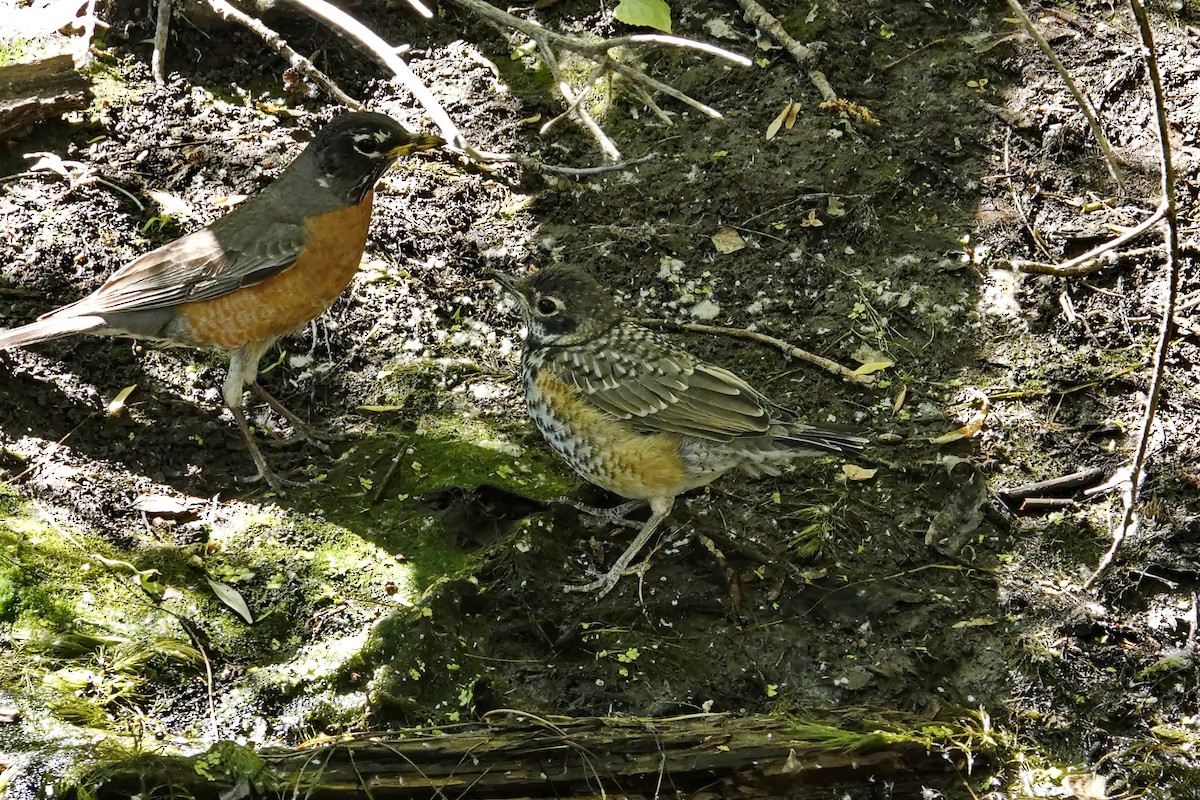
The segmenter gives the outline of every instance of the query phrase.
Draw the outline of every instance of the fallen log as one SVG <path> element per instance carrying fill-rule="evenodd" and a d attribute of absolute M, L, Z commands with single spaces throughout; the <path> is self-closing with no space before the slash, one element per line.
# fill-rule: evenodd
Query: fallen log
<path fill-rule="evenodd" d="M 667 719 L 539 717 L 518 712 L 501 712 L 509 716 L 488 715 L 487 723 L 370 734 L 288 750 L 264 750 L 255 754 L 229 742 L 220 743 L 205 754 L 190 758 L 144 758 L 102 768 L 103 784 L 89 787 L 96 798 L 123 798 L 168 790 L 199 799 L 237 796 L 304 797 L 313 800 L 408 800 L 412 798 L 643 798 L 681 796 L 696 798 L 753 797 L 877 797 L 886 785 L 894 796 L 919 796 L 922 789 L 945 790 L 963 786 L 967 759 L 960 751 L 932 749 L 905 737 L 880 731 L 852 732 L 777 718 L 736 718 L 707 713 Z"/>
<path fill-rule="evenodd" d="M 64 53 L 27 62 L 12 64 L 0 67 L 0 141 L 7 141 L 25 135 L 35 123 L 87 107 L 91 100 L 89 81 L 75 69 L 72 55 Z"/>

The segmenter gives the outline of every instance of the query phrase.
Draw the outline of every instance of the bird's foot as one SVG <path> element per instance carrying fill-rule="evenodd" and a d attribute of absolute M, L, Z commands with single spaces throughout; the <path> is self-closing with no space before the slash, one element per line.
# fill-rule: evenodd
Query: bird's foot
<path fill-rule="evenodd" d="M 625 565 L 617 564 L 610 570 L 589 583 L 576 585 L 570 584 L 563 586 L 563 591 L 571 593 L 587 593 L 596 592 L 596 599 L 600 599 L 607 595 L 616 585 L 622 576 L 626 574 Z"/>
<path fill-rule="evenodd" d="M 288 488 L 293 488 L 311 485 L 312 481 L 285 478 L 269 468 L 261 465 L 256 475 L 235 478 L 235 482 L 242 484 L 253 484 L 264 482 L 279 496 L 286 496 Z"/>
<path fill-rule="evenodd" d="M 277 448 L 290 446 L 302 442 L 306 442 L 323 454 L 328 456 L 332 454 L 329 443 L 343 441 L 349 438 L 348 436 L 325 431 L 317 431 L 305 425 L 291 421 L 293 431 L 282 439 L 268 440 L 270 445 Z"/>
<path fill-rule="evenodd" d="M 248 384 L 248 387 L 254 394 L 267 403 L 269 407 L 281 416 L 292 426 L 293 432 L 285 438 L 278 441 L 278 445 L 289 445 L 299 441 L 307 441 L 326 456 L 331 454 L 328 444 L 348 439 L 348 435 L 316 430 L 305 421 L 285 406 L 256 382 Z"/>
<path fill-rule="evenodd" d="M 607 524 L 614 524 L 633 529 L 640 529 L 644 524 L 624 519 L 625 515 L 647 503 L 643 500 L 634 500 L 608 509 L 596 507 L 581 503 L 569 497 L 563 496 L 550 501 L 555 504 L 566 505 L 579 511 L 596 521 L 596 526 Z"/>

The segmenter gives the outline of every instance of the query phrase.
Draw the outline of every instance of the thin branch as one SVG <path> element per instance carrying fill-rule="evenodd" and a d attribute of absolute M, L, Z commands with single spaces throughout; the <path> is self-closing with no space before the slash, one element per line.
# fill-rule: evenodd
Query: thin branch
<path fill-rule="evenodd" d="M 1044 240 L 1026 213 L 1013 181 L 1010 168 L 1010 144 L 1012 128 L 1007 127 L 1003 153 L 1003 168 L 1014 207 L 1038 248 L 1048 258 L 1053 258 Z"/>
<path fill-rule="evenodd" d="M 433 14 L 428 7 L 418 0 L 406 0 L 408 3 L 418 14 L 426 19 L 433 19 Z"/>
<path fill-rule="evenodd" d="M 576 97 L 574 102 L 564 111 L 542 125 L 538 131 L 540 135 L 545 135 L 558 123 L 574 114 L 581 103 L 585 101 L 591 94 L 594 88 L 606 71 L 604 64 L 597 64 L 593 69 L 582 89 Z"/>
<path fill-rule="evenodd" d="M 807 67 L 808 63 L 814 60 L 818 52 L 817 48 L 803 45 L 788 34 L 778 19 L 771 14 L 756 0 L 736 0 L 743 10 L 743 16 L 746 21 L 754 25 L 781 46 L 803 67 Z M 822 72 L 813 68 L 808 73 L 809 78 L 826 102 L 837 99 L 837 95 Z"/>
<path fill-rule="evenodd" d="M 157 0 L 157 17 L 155 34 L 153 40 L 153 49 L 151 61 L 151 68 L 155 83 L 159 86 L 165 86 L 165 53 L 167 45 L 172 7 L 172 0 Z"/>
<path fill-rule="evenodd" d="M 462 151 L 473 157 L 479 157 L 479 152 L 466 141 L 465 137 L 433 94 L 396 53 L 394 48 L 355 18 L 323 0 L 289 0 L 324 21 L 342 35 L 363 47 L 393 72 L 418 101 L 452 147 Z"/>
<path fill-rule="evenodd" d="M 518 156 L 513 157 L 514 162 L 533 172 L 559 174 L 576 177 L 584 177 L 624 170 L 636 165 L 647 162 L 656 158 L 656 153 L 651 153 L 638 158 L 623 162 L 592 167 L 577 168 L 547 164 L 530 159 Z"/>
<path fill-rule="evenodd" d="M 1008 0 L 1008 4 L 1021 20 L 1026 29 L 1042 49 L 1066 84 L 1084 114 L 1105 158 L 1106 165 L 1118 188 L 1124 190 L 1124 182 L 1118 166 L 1118 161 L 1091 104 L 1078 87 L 1066 67 L 1057 56 L 1049 43 L 1036 27 L 1018 0 Z"/>
<path fill-rule="evenodd" d="M 614 162 L 620 158 L 620 153 L 613 142 L 581 103 L 581 98 L 577 99 L 572 88 L 563 76 L 556 56 L 551 46 L 545 38 L 537 37 L 536 41 L 542 58 L 546 64 L 559 90 L 568 106 L 575 108 L 575 114 L 585 128 L 594 138 L 605 156 Z"/>
<path fill-rule="evenodd" d="M 1150 385 L 1127 488 L 1123 495 L 1123 513 L 1120 525 L 1114 532 L 1111 545 L 1101 558 L 1095 570 L 1085 583 L 1084 588 L 1091 588 L 1111 564 L 1123 542 L 1137 526 L 1136 505 L 1152 427 L 1160 398 L 1171 336 L 1172 322 L 1178 300 L 1181 266 L 1175 187 L 1175 173 L 1169 136 L 1170 128 L 1153 35 L 1146 11 L 1140 0 L 1128 0 L 1137 21 L 1152 87 L 1160 152 L 1162 207 L 1165 221 L 1164 248 L 1167 259 L 1168 275 L 1167 295 L 1162 314 Z"/>
<path fill-rule="evenodd" d="M 527 36 L 537 44 L 540 56 L 550 70 L 567 106 L 565 114 L 574 116 L 596 140 L 607 157 L 614 159 L 619 157 L 616 147 L 582 105 L 582 100 L 599 76 L 594 73 L 579 96 L 561 77 L 554 48 L 573 52 L 594 62 L 600 71 L 613 71 L 623 76 L 640 92 L 647 89 L 663 93 L 713 118 L 722 118 L 720 112 L 696 100 L 685 93 L 649 76 L 641 69 L 633 67 L 612 55 L 613 49 L 644 44 L 684 48 L 723 58 L 743 67 L 751 65 L 749 58 L 714 45 L 662 34 L 640 34 L 596 40 L 589 40 L 550 30 L 536 23 L 508 13 L 483 0 L 450 0 L 456 4 L 481 16 L 498 26 Z M 659 118 L 670 124 L 670 119 L 649 99 L 649 104 Z M 562 114 L 546 124 L 547 129 L 560 119 Z"/>
<path fill-rule="evenodd" d="M 642 34 L 598 40 L 588 40 L 550 30 L 539 25 L 503 11 L 484 0 L 450 0 L 456 4 L 505 27 L 519 32 L 534 40 L 544 37 L 554 44 L 582 55 L 589 56 L 606 54 L 610 49 L 635 44 L 650 43 L 697 50 L 726 59 L 745 68 L 752 63 L 749 58 L 713 45 L 680 37 L 657 34 Z"/>
<path fill-rule="evenodd" d="M 1127 231 L 1117 238 L 1066 262 L 1058 265 L 1013 259 L 1008 262 L 1011 267 L 1021 272 L 1069 277 L 1089 274 L 1098 270 L 1108 262 L 1102 261 L 1095 264 L 1090 263 L 1108 255 L 1112 251 L 1145 233 L 1163 219 L 1167 212 L 1167 203 L 1165 200 L 1149 217 L 1137 226 Z"/>
<path fill-rule="evenodd" d="M 223 18 L 241 25 L 257 35 L 278 54 L 288 61 L 291 67 L 323 88 L 332 98 L 354 110 L 363 110 L 363 104 L 343 91 L 331 78 L 318 68 L 309 60 L 290 47 L 285 39 L 258 19 L 244 13 L 224 0 L 207 0 L 213 11 Z"/>
<path fill-rule="evenodd" d="M 862 384 L 873 384 L 875 380 L 874 375 L 858 375 L 853 371 L 831 360 L 804 350 L 780 339 L 754 331 L 737 328 L 682 322 L 664 319 L 639 318 L 631 320 L 637 324 L 651 328 L 679 330 L 708 334 L 727 336 L 756 342 L 773 347 L 787 355 L 817 366 L 847 381 Z"/>
<path fill-rule="evenodd" d="M 644 84 L 671 97 L 682 102 L 715 119 L 719 119 L 724 116 L 715 109 L 700 102 L 679 90 L 647 75 L 643 72 L 608 56 L 604 62 L 607 66 L 633 82 Z"/>

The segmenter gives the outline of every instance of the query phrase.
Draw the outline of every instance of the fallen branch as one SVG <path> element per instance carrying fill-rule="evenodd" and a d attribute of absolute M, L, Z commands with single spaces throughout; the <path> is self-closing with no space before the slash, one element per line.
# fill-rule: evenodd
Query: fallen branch
<path fill-rule="evenodd" d="M 87 79 L 77 71 L 71 54 L 63 53 L 29 62 L 10 64 L 0 68 L 0 141 L 16 138 L 28 130 L 37 122 L 87 107 L 91 99 L 91 93 Z"/>
<path fill-rule="evenodd" d="M 365 49 L 398 77 L 400 81 L 414 96 L 440 130 L 450 146 L 482 160 L 488 160 L 486 156 L 468 143 L 460 130 L 433 94 L 396 53 L 396 49 L 355 18 L 324 0 L 289 0 L 325 22 L 337 32 Z"/>
<path fill-rule="evenodd" d="M 886 786 L 896 797 L 946 791 L 962 785 L 963 751 L 954 745 L 922 742 L 914 734 L 890 733 L 897 723 L 848 721 L 847 728 L 790 720 L 782 716 L 739 718 L 715 714 L 694 714 L 665 719 L 635 718 L 571 718 L 500 709 L 487 713 L 481 723 L 440 725 L 437 729 L 358 734 L 333 743 L 316 743 L 300 748 L 264 748 L 256 753 L 261 770 L 251 779 L 280 787 L 272 796 L 384 800 L 451 797 L 460 800 L 501 797 L 560 798 L 711 796 L 714 785 L 742 796 L 808 798 L 841 796 L 868 786 Z M 99 766 L 83 780 L 100 800 L 148 793 L 152 787 L 170 786 L 176 793 L 204 799 L 250 795 L 247 776 L 223 765 L 253 763 L 245 750 L 233 762 L 229 741 L 215 745 L 208 755 L 186 757 L 151 754 Z M 938 721 L 953 736 L 963 727 L 954 721 Z M 922 731 L 920 723 L 912 722 L 911 731 Z"/>
<path fill-rule="evenodd" d="M 1137 526 L 1136 505 L 1152 427 L 1159 402 L 1171 337 L 1172 323 L 1177 305 L 1182 262 L 1179 242 L 1174 169 L 1169 135 L 1170 128 L 1153 35 L 1145 8 L 1139 0 L 1129 0 L 1143 42 L 1143 52 L 1151 82 L 1160 151 L 1160 167 L 1162 202 L 1160 208 L 1166 223 L 1163 244 L 1168 270 L 1167 296 L 1163 308 L 1147 400 L 1128 481 L 1122 493 L 1123 512 L 1120 524 L 1114 531 L 1111 544 L 1084 585 L 1085 590 L 1091 588 L 1110 566 L 1124 540 Z"/>
<path fill-rule="evenodd" d="M 1008 0 L 1009 6 L 1017 15 L 1028 32 L 1033 37 L 1064 81 L 1083 113 L 1104 156 L 1107 168 L 1120 190 L 1124 191 L 1124 181 L 1117 165 L 1118 161 L 1100 123 L 1093 107 L 1077 86 L 1072 76 L 1058 57 L 1049 43 L 1036 27 L 1018 0 Z"/>
<path fill-rule="evenodd" d="M 285 39 L 258 19 L 242 12 L 225 0 L 208 0 L 208 4 L 218 15 L 227 20 L 241 25 L 257 35 L 268 46 L 287 61 L 292 68 L 324 89 L 332 98 L 354 110 L 363 110 L 363 104 L 343 91 L 331 78 L 318 68 L 309 60 L 290 47 Z"/>
<path fill-rule="evenodd" d="M 736 0 L 743 10 L 743 18 L 765 33 L 782 47 L 803 67 L 815 58 L 817 51 L 814 47 L 805 46 L 789 35 L 777 18 L 772 15 L 756 0 Z M 808 73 L 808 77 L 821 95 L 823 101 L 828 102 L 839 98 L 822 72 L 813 68 Z"/>
<path fill-rule="evenodd" d="M 874 383 L 875 379 L 873 375 L 858 375 L 853 371 L 831 360 L 804 350 L 778 338 L 757 332 L 744 329 L 683 322 L 664 319 L 639 318 L 631 320 L 639 325 L 650 328 L 677 330 L 732 337 L 756 342 L 770 346 L 789 356 L 817 366 L 845 380 L 856 383 L 869 385 Z"/>
<path fill-rule="evenodd" d="M 483 0 L 450 0 L 456 4 L 475 13 L 501 27 L 524 35 L 536 44 L 539 56 L 550 71 L 567 107 L 566 113 L 576 118 L 591 135 L 607 158 L 616 160 L 620 155 L 615 145 L 586 109 L 582 101 L 593 85 L 607 72 L 615 72 L 626 78 L 637 91 L 650 90 L 663 93 L 713 118 L 722 118 L 720 112 L 698 101 L 681 91 L 612 56 L 613 49 L 645 44 L 689 49 L 726 59 L 740 66 L 750 66 L 750 59 L 714 45 L 663 34 L 641 34 L 596 40 L 589 40 L 550 30 L 538 24 L 510 14 Z M 579 94 L 562 77 L 557 49 L 572 52 L 593 62 L 596 68 Z M 669 120 L 650 98 L 649 103 L 659 118 Z"/>
<path fill-rule="evenodd" d="M 1020 272 L 1068 277 L 1084 275 L 1097 271 L 1120 256 L 1110 252 L 1147 232 L 1165 217 L 1168 204 L 1164 201 L 1145 221 L 1114 239 L 1062 264 L 1052 264 L 1012 259 L 1007 262 L 1010 267 Z"/>

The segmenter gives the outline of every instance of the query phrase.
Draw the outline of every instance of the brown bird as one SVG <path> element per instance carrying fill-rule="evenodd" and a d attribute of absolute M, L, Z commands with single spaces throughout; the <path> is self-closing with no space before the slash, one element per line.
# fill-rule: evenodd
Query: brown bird
<path fill-rule="evenodd" d="M 657 334 L 626 319 L 590 274 L 574 266 L 552 266 L 520 280 L 499 273 L 493 278 L 515 297 L 527 329 L 522 360 L 522 379 L 529 414 L 552 447 L 586 480 L 633 501 L 604 513 L 614 519 L 648 501 L 653 514 L 610 570 L 593 582 L 567 590 L 609 592 L 658 526 L 667 518 L 677 495 L 707 484 L 736 467 L 752 475 L 778 475 L 785 464 L 797 457 L 862 450 L 866 438 L 799 422 L 795 413 L 774 403 L 731 372 L 699 360 Z"/>
<path fill-rule="evenodd" d="M 0 351 L 77 333 L 151 340 L 161 344 L 220 349 L 230 352 L 230 366 L 222 394 L 248 446 L 260 478 L 281 492 L 282 482 L 269 467 L 251 435 L 241 407 L 246 386 L 303 432 L 307 426 L 256 383 L 259 359 L 277 338 L 295 331 L 326 310 L 354 277 L 365 248 L 376 182 L 398 157 L 444 144 L 438 137 L 411 133 L 388 116 L 361 111 L 339 116 L 319 131 L 311 143 L 273 183 L 223 217 L 125 265 L 89 296 L 44 315 L 29 325 L 0 332 Z"/>

